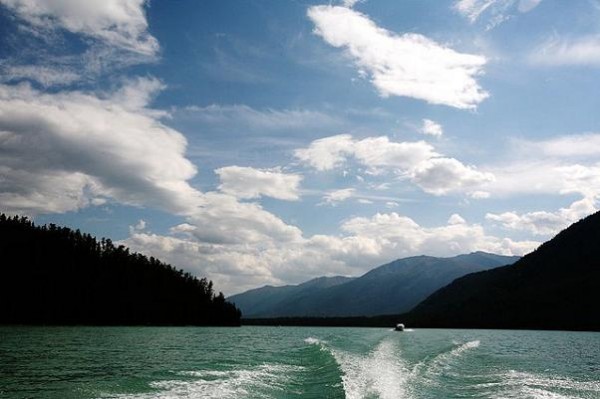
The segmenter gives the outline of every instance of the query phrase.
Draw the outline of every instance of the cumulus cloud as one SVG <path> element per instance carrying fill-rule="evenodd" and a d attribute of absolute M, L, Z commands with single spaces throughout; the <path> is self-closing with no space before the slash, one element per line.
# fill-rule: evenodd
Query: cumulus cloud
<path fill-rule="evenodd" d="M 491 192 L 496 196 L 522 195 L 529 194 L 568 194 L 575 193 L 587 197 L 594 196 L 600 193 L 600 165 L 598 161 L 600 141 L 600 135 L 595 133 L 560 136 L 536 141 L 519 139 L 512 142 L 512 152 L 517 158 L 508 163 L 487 166 L 487 170 L 495 175 L 495 180 L 484 185 L 484 189 Z"/>
<path fill-rule="evenodd" d="M 152 206 L 178 213 L 189 211 L 198 205 L 199 194 L 186 182 L 197 173 L 195 166 L 185 158 L 186 138 L 178 132 L 162 124 L 159 119 L 164 114 L 146 107 L 155 92 L 163 87 L 159 81 L 152 79 L 131 80 L 119 91 L 102 95 L 77 91 L 42 93 L 25 84 L 14 86 L 0 85 L 0 167 L 3 175 L 0 180 L 1 202 L 7 208 L 25 213 L 62 212 L 86 206 L 94 197 L 111 198 L 126 204 Z"/>
<path fill-rule="evenodd" d="M 233 196 L 214 192 L 203 193 L 203 200 L 202 207 L 187 217 L 188 224 L 194 228 L 188 228 L 187 233 L 193 235 L 198 241 L 212 243 L 258 245 L 262 242 L 293 242 L 301 239 L 302 233 L 297 227 L 289 225 L 273 214 L 263 209 L 261 205 L 254 203 L 241 202 Z"/>
<path fill-rule="evenodd" d="M 371 137 L 356 141 L 351 135 L 343 134 L 319 139 L 314 141 L 306 148 L 296 150 L 295 155 L 300 161 L 321 171 L 331 170 L 342 166 L 348 157 L 353 157 L 362 164 L 374 169 L 381 167 L 393 167 L 405 169 L 425 160 L 437 155 L 432 146 L 424 141 L 410 142 L 392 142 L 387 136 Z"/>
<path fill-rule="evenodd" d="M 273 262 L 286 262 L 274 256 L 280 246 L 293 248 L 305 241 L 300 230 L 267 211 L 258 203 L 241 201 L 233 195 L 216 192 L 202 193 L 188 183 L 196 175 L 196 167 L 185 157 L 186 140 L 182 134 L 164 125 L 161 120 L 167 113 L 149 107 L 153 95 L 164 87 L 159 81 L 152 79 L 135 79 L 127 82 L 124 87 L 112 92 L 95 93 L 78 91 L 40 92 L 25 84 L 10 86 L 0 84 L 0 203 L 4 212 L 31 214 L 65 212 L 110 202 L 161 209 L 181 217 L 185 222 L 173 227 L 169 236 L 157 236 L 145 231 L 145 221 L 131 227 L 131 244 L 133 249 L 160 256 L 178 266 L 211 278 L 215 276 L 237 284 L 247 276 L 254 276 L 264 282 L 274 278 L 269 272 Z M 263 195 L 292 199 L 297 197 L 300 175 L 246 168 L 224 168 L 220 170 L 224 190 L 246 198 Z M 239 174 L 250 174 L 254 184 L 264 186 L 251 188 L 240 185 Z M 270 251 L 274 255 L 264 256 L 261 251 Z M 205 261 L 207 266 L 198 267 L 198 263 Z"/>
<path fill-rule="evenodd" d="M 440 44 L 422 35 L 410 33 L 399 35 L 379 27 L 365 15 L 347 7 L 323 5 L 308 8 L 308 15 L 315 25 L 315 33 L 332 46 L 345 49 L 360 70 L 370 75 L 372 83 L 382 96 L 404 96 L 426 101 L 432 104 L 441 104 L 463 109 L 471 109 L 488 97 L 488 93 L 481 88 L 476 80 L 486 62 L 486 57 L 461 53 Z"/>
<path fill-rule="evenodd" d="M 517 158 L 506 164 L 496 165 L 487 169 L 495 175 L 495 180 L 483 185 L 484 189 L 497 197 L 529 195 L 544 195 L 548 196 L 567 195 L 580 195 L 581 199 L 573 202 L 570 206 L 553 210 L 535 210 L 521 213 L 513 211 L 500 213 L 487 213 L 486 219 L 510 230 L 521 231 L 540 236 L 549 236 L 597 210 L 600 196 L 600 164 L 597 160 L 599 155 L 600 135 L 592 133 L 561 136 L 535 141 L 519 139 L 513 141 L 512 152 Z"/>
<path fill-rule="evenodd" d="M 268 239 L 262 241 L 260 246 L 237 243 L 209 243 L 189 233 L 190 225 L 177 228 L 183 233 L 172 236 L 162 236 L 146 233 L 136 233 L 123 242 L 133 249 L 151 254 L 175 264 L 182 265 L 200 275 L 208 275 L 229 294 L 243 291 L 264 284 L 300 283 L 317 275 L 359 275 L 378 265 L 397 258 L 423 254 L 446 256 L 481 250 L 510 255 L 521 255 L 537 247 L 540 243 L 532 241 L 516 241 L 487 235 L 481 225 L 470 224 L 458 215 L 452 215 L 447 225 L 433 227 L 424 227 L 408 217 L 393 212 L 385 214 L 378 213 L 370 217 L 355 217 L 343 222 L 341 228 L 344 234 L 340 236 L 320 235 L 283 242 L 274 242 Z"/>
<path fill-rule="evenodd" d="M 439 124 L 429 119 L 423 119 L 422 124 L 422 128 L 421 126 L 420 131 L 422 134 L 429 135 L 437 137 L 441 137 L 443 134 L 443 127 Z"/>
<path fill-rule="evenodd" d="M 130 225 L 129 227 L 129 231 L 130 235 L 136 234 L 136 233 L 144 231 L 146 229 L 147 225 L 146 221 L 142 219 L 141 219 L 134 225 Z"/>
<path fill-rule="evenodd" d="M 354 188 L 346 188 L 344 189 L 340 189 L 331 191 L 326 194 L 322 199 L 323 200 L 322 204 L 325 204 L 333 206 L 337 205 L 340 202 L 342 202 L 354 196 L 356 191 Z"/>
<path fill-rule="evenodd" d="M 302 162 L 320 171 L 330 170 L 341 167 L 351 158 L 360 164 L 367 167 L 372 173 L 391 172 L 398 177 L 410 180 L 426 192 L 436 195 L 444 195 L 454 191 L 465 191 L 474 192 L 479 187 L 495 179 L 492 173 L 479 171 L 473 166 L 465 165 L 453 158 L 447 158 L 436 152 L 433 146 L 425 141 L 407 142 L 393 142 L 387 136 L 373 137 L 368 137 L 361 140 L 355 140 L 349 135 L 337 135 L 313 141 L 307 148 L 297 149 L 294 155 Z"/>
<path fill-rule="evenodd" d="M 351 135 L 344 134 L 324 138 L 313 141 L 308 148 L 300 149 L 295 150 L 294 154 L 296 158 L 320 171 L 330 170 L 340 166 L 345 162 L 347 155 L 354 153 L 354 146 L 355 142 Z"/>
<path fill-rule="evenodd" d="M 380 168 L 396 168 L 402 170 L 409 169 L 414 166 L 437 155 L 432 145 L 424 141 L 408 142 L 395 142 L 391 141 L 385 135 L 380 137 L 369 137 L 355 142 L 354 151 L 353 155 L 360 163 L 373 169 Z"/>
<path fill-rule="evenodd" d="M 507 254 L 521 254 L 512 242 L 487 235 L 482 226 L 475 224 L 469 224 L 457 214 L 450 217 L 449 224 L 430 228 L 421 226 L 412 219 L 394 212 L 385 214 L 378 213 L 369 218 L 357 217 L 346 221 L 341 225 L 342 230 L 357 237 L 370 237 L 375 240 L 382 251 L 399 253 L 403 256 L 409 256 L 421 253 L 426 253 L 439 256 L 445 256 L 455 253 L 466 253 L 478 250 Z M 532 250 L 538 243 L 531 242 L 527 250 Z"/>
<path fill-rule="evenodd" d="M 47 29 L 58 28 L 64 29 L 70 32 L 87 36 L 100 40 L 111 46 L 146 55 L 154 55 L 159 51 L 158 41 L 148 33 L 148 25 L 144 11 L 145 0 L 88 0 L 84 1 L 74 0 L 0 0 L 0 3 L 12 10 L 15 14 L 36 28 L 43 28 Z"/>
<path fill-rule="evenodd" d="M 427 161 L 422 162 L 415 167 L 411 174 L 411 180 L 426 192 L 436 195 L 443 195 L 453 191 L 467 188 L 478 187 L 486 183 L 494 180 L 494 175 L 490 173 L 478 171 L 475 167 L 465 165 L 453 158 L 433 158 Z"/>
<path fill-rule="evenodd" d="M 448 224 L 451 225 L 459 225 L 466 224 L 466 220 L 458 214 L 452 214 L 448 220 Z"/>
<path fill-rule="evenodd" d="M 221 183 L 218 188 L 224 193 L 229 194 L 242 199 L 250 199 L 265 196 L 283 200 L 299 200 L 299 186 L 302 179 L 302 175 L 287 173 L 283 173 L 280 168 L 270 169 L 258 169 L 250 167 L 230 166 L 215 169 L 215 173 L 219 176 Z"/>
<path fill-rule="evenodd" d="M 548 40 L 537 47 L 531 54 L 529 58 L 532 63 L 550 66 L 591 66 L 595 67 L 600 66 L 600 35 L 591 35 L 575 38 L 565 38 L 555 37 Z"/>
<path fill-rule="evenodd" d="M 485 219 L 498 223 L 505 228 L 514 230 L 530 232 L 536 235 L 545 236 L 555 234 L 577 221 L 597 211 L 598 209 L 598 197 L 586 197 L 572 203 L 569 207 L 560 209 L 554 212 L 542 211 L 529 212 L 520 214 L 516 212 L 505 212 L 500 214 L 488 213 Z"/>

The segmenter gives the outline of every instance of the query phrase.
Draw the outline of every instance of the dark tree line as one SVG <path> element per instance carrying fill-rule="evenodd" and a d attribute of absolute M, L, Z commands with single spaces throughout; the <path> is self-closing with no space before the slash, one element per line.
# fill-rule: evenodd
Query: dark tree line
<path fill-rule="evenodd" d="M 53 224 L 38 226 L 25 217 L 9 217 L 0 213 L 0 324 L 41 324 L 136 325 L 239 325 L 241 313 L 234 305 L 226 301 L 222 293 L 215 294 L 212 282 L 204 278 L 199 279 L 154 258 L 131 252 L 122 245 L 117 246 L 109 239 L 103 238 L 99 241 L 93 236 Z"/>

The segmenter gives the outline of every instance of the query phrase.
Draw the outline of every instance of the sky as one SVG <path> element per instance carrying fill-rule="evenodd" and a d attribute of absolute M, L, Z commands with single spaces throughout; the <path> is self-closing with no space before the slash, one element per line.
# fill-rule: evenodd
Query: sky
<path fill-rule="evenodd" d="M 228 295 L 263 285 L 296 284 L 318 276 L 356 276 L 394 259 L 418 255 L 449 256 L 481 250 L 506 255 L 524 255 L 572 223 L 598 210 L 600 191 L 600 0 L 331 0 L 205 0 L 0 0 L 0 212 L 30 216 L 37 224 L 56 223 L 104 237 L 214 281 L 216 289 Z"/>

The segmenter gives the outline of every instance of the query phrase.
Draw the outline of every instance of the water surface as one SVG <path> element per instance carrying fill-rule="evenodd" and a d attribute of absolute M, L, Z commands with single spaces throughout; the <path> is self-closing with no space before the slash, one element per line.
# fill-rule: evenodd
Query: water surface
<path fill-rule="evenodd" d="M 401 333 L 387 329 L 343 328 L 244 327 L 240 328 L 62 327 L 0 327 L 0 398 L 347 398 L 600 398 L 600 333 L 484 330 L 411 330 Z"/>

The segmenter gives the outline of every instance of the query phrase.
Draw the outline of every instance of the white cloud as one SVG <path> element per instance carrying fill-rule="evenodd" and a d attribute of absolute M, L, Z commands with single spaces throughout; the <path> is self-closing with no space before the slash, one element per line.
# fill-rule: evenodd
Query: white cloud
<path fill-rule="evenodd" d="M 518 10 L 523 13 L 526 13 L 532 10 L 539 5 L 542 1 L 543 0 L 520 0 L 518 6 Z"/>
<path fill-rule="evenodd" d="M 399 35 L 379 27 L 365 15 L 346 7 L 324 5 L 309 7 L 308 15 L 315 25 L 315 33 L 320 36 L 333 47 L 344 48 L 360 69 L 367 72 L 371 77 L 371 81 L 382 96 L 386 97 L 391 95 L 413 97 L 434 104 L 441 104 L 464 109 L 474 108 L 488 96 L 474 78 L 481 73 L 486 60 L 483 56 L 464 54 L 455 51 L 421 35 L 409 33 Z"/>
<path fill-rule="evenodd" d="M 343 165 L 349 157 L 353 157 L 362 164 L 373 169 L 381 167 L 392 167 L 406 169 L 422 161 L 437 155 L 431 145 L 423 141 L 411 142 L 391 142 L 387 136 L 370 137 L 360 140 L 353 139 L 351 135 L 344 134 L 320 139 L 313 141 L 308 148 L 297 149 L 294 154 L 300 161 L 321 171 L 334 169 Z"/>
<path fill-rule="evenodd" d="M 308 148 L 295 150 L 294 154 L 296 158 L 320 171 L 330 170 L 341 166 L 346 161 L 346 156 L 354 152 L 354 146 L 355 142 L 351 135 L 344 134 L 324 138 L 313 141 Z"/>
<path fill-rule="evenodd" d="M 429 119 L 423 119 L 422 122 L 422 126 L 420 130 L 421 134 L 429 135 L 437 137 L 441 137 L 443 134 L 443 129 L 441 125 Z"/>
<path fill-rule="evenodd" d="M 539 141 L 532 143 L 538 151 L 542 151 L 544 155 L 551 157 L 571 158 L 576 157 L 578 158 L 583 157 L 600 157 L 600 134 L 596 133 L 589 133 L 585 134 L 579 134 L 564 136 Z M 522 142 L 518 144 L 528 144 Z"/>
<path fill-rule="evenodd" d="M 352 7 L 357 3 L 365 0 L 342 0 L 342 5 L 345 7 L 351 8 Z"/>
<path fill-rule="evenodd" d="M 140 219 L 137 224 L 129 226 L 129 234 L 132 235 L 141 232 L 145 230 L 147 225 L 146 221 L 142 219 Z"/>
<path fill-rule="evenodd" d="M 98 39 L 111 46 L 146 55 L 154 55 L 159 51 L 159 45 L 155 38 L 148 33 L 148 25 L 144 11 L 145 0 L 88 0 L 84 1 L 76 0 L 0 0 L 0 3 L 12 10 L 18 16 L 36 28 L 52 29 L 58 27 L 77 34 L 81 34 Z"/>
<path fill-rule="evenodd" d="M 1 79 L 6 82 L 11 81 L 24 79 L 35 80 L 45 87 L 56 86 L 54 85 L 63 86 L 68 85 L 81 79 L 81 75 L 68 68 L 60 68 L 49 66 L 27 65 L 11 65 L 2 68 L 2 75 Z"/>
<path fill-rule="evenodd" d="M 197 119 L 205 123 L 213 124 L 222 126 L 232 124 L 248 126 L 258 129 L 276 130 L 287 129 L 303 129 L 320 128 L 324 126 L 337 126 L 341 124 L 341 120 L 333 116 L 318 111 L 303 109 L 281 109 L 283 110 L 271 109 L 260 110 L 244 105 L 224 105 L 212 104 L 204 107 L 194 106 L 188 106 L 178 111 L 184 116 Z"/>
<path fill-rule="evenodd" d="M 451 216 L 448 224 L 429 228 L 423 227 L 410 218 L 393 212 L 388 214 L 376 214 L 370 218 L 360 217 L 349 219 L 340 226 L 345 235 L 339 236 L 317 235 L 307 238 L 275 243 L 270 239 L 263 239 L 259 245 L 247 245 L 243 242 L 231 243 L 210 243 L 193 235 L 194 227 L 187 224 L 176 229 L 183 232 L 181 236 L 161 236 L 144 233 L 134 234 L 124 242 L 134 250 L 145 252 L 192 271 L 197 274 L 210 276 L 220 288 L 229 294 L 239 292 L 265 284 L 299 283 L 319 275 L 359 275 L 376 266 L 397 258 L 425 254 L 439 256 L 448 256 L 480 250 L 510 255 L 514 254 L 521 255 L 535 248 L 540 243 L 531 241 L 517 242 L 487 235 L 480 225 L 468 223 L 457 215 Z"/>
<path fill-rule="evenodd" d="M 469 196 L 474 199 L 485 199 L 490 198 L 491 194 L 489 192 L 485 191 L 475 191 L 467 193 Z"/>
<path fill-rule="evenodd" d="M 382 167 L 386 168 L 409 169 L 414 166 L 437 155 L 433 147 L 428 143 L 424 141 L 410 142 L 391 142 L 387 136 L 369 137 L 361 140 L 355 141 L 353 154 L 360 163 L 370 168 L 375 169 Z"/>
<path fill-rule="evenodd" d="M 433 158 L 425 162 L 418 164 L 411 173 L 411 180 L 426 192 L 436 195 L 442 195 L 447 194 L 452 191 L 462 190 L 480 186 L 486 183 L 494 180 L 494 175 L 487 172 L 481 172 L 471 166 L 466 166 L 456 159 L 450 158 Z"/>
<path fill-rule="evenodd" d="M 538 211 L 519 214 L 515 212 L 505 212 L 500 214 L 488 213 L 485 218 L 491 221 L 500 223 L 504 228 L 521 231 L 526 231 L 537 235 L 546 236 L 554 234 L 567 227 L 573 223 L 595 212 L 598 210 L 598 200 L 594 197 L 586 197 L 572 203 L 569 207 L 560 209 L 554 212 Z"/>
<path fill-rule="evenodd" d="M 473 23 L 479 19 L 483 15 L 489 15 L 489 23 L 488 28 L 492 28 L 509 18 L 514 9 L 521 13 L 526 13 L 531 11 L 540 4 L 543 0 L 457 0 L 454 5 L 454 9 L 467 18 Z"/>
<path fill-rule="evenodd" d="M 216 169 L 215 173 L 219 176 L 221 183 L 218 188 L 224 193 L 229 194 L 242 199 L 250 199 L 265 196 L 283 200 L 299 200 L 299 195 L 298 191 L 302 176 L 295 174 L 282 173 L 280 168 L 272 169 L 257 169 L 249 167 L 231 166 Z"/>
<path fill-rule="evenodd" d="M 359 217 L 348 220 L 341 226 L 343 231 L 350 233 L 358 237 L 370 237 L 377 242 L 382 251 L 400 253 L 404 256 L 409 256 L 422 253 L 438 256 L 445 256 L 452 254 L 472 252 L 478 250 L 507 254 L 524 254 L 517 251 L 513 242 L 486 235 L 482 226 L 475 224 L 469 224 L 457 215 L 451 216 L 448 225 L 428 228 L 422 227 L 409 217 L 393 212 L 388 214 L 379 213 L 370 218 Z M 522 246 L 520 250 L 530 251 L 540 243 L 530 241 L 527 245 Z"/>
<path fill-rule="evenodd" d="M 497 0 L 460 0 L 455 3 L 454 7 L 457 11 L 466 17 L 472 22 L 476 21 L 483 12 L 497 2 Z"/>
<path fill-rule="evenodd" d="M 512 142 L 511 153 L 515 158 L 508 162 L 495 165 L 490 165 L 485 169 L 495 175 L 496 179 L 484 185 L 483 189 L 491 193 L 495 196 L 508 196 L 532 194 L 541 194 L 550 195 L 576 193 L 586 197 L 590 197 L 600 194 L 600 164 L 598 160 L 600 153 L 600 134 L 594 133 L 561 136 L 535 141 L 519 139 Z"/>
<path fill-rule="evenodd" d="M 354 196 L 356 191 L 354 188 L 346 188 L 344 189 L 340 189 L 332 191 L 323 196 L 323 204 L 327 204 L 333 206 L 337 205 L 337 203 L 342 202 Z"/>
<path fill-rule="evenodd" d="M 126 204 L 152 206 L 178 213 L 186 212 L 198 206 L 200 194 L 186 182 L 196 174 L 196 167 L 185 158 L 186 138 L 178 132 L 162 124 L 158 118 L 165 114 L 147 107 L 152 95 L 163 86 L 154 79 L 139 79 L 128 82 L 120 91 L 100 95 L 76 91 L 66 91 L 55 93 L 42 93 L 25 84 L 14 86 L 0 85 L 0 167 L 2 171 L 0 182 L 0 199 L 5 208 L 27 213 L 62 212 L 87 206 L 95 197 L 111 198 Z"/>
<path fill-rule="evenodd" d="M 187 215 L 187 223 L 194 228 L 188 228 L 187 232 L 195 237 L 198 241 L 210 243 L 227 244 L 240 244 L 253 245 L 259 247 L 261 243 L 299 241 L 302 237 L 302 233 L 297 227 L 289 225 L 276 216 L 265 210 L 257 203 L 240 202 L 234 196 L 213 192 L 203 193 L 202 200 L 202 207 Z"/>
<path fill-rule="evenodd" d="M 600 35 L 592 35 L 576 38 L 565 38 L 555 37 L 546 41 L 536 48 L 530 56 L 531 63 L 552 66 L 591 66 L 596 67 L 600 66 Z"/>
<path fill-rule="evenodd" d="M 391 172 L 397 177 L 409 180 L 427 192 L 436 195 L 443 195 L 456 191 L 463 191 L 474 192 L 479 187 L 494 180 L 493 173 L 479 171 L 473 166 L 468 166 L 453 158 L 446 158 L 437 153 L 432 145 L 424 141 L 408 142 L 392 142 L 387 136 L 373 137 L 368 137 L 361 140 L 355 140 L 349 135 L 339 135 L 313 141 L 307 148 L 295 150 L 295 155 L 300 161 L 321 171 L 334 169 L 340 167 L 351 158 L 355 159 L 359 164 L 367 167 L 369 172 L 376 174 Z"/>
<path fill-rule="evenodd" d="M 573 194 L 581 195 L 582 199 L 574 202 L 568 207 L 555 210 L 538 210 L 520 213 L 516 212 L 488 213 L 486 219 L 510 230 L 521 231 L 541 236 L 549 236 L 597 210 L 600 196 L 600 163 L 598 163 L 600 140 L 600 135 L 595 133 L 560 136 L 536 141 L 519 139 L 512 142 L 511 152 L 515 157 L 511 162 L 486 168 L 495 175 L 496 179 L 482 186 L 485 190 L 495 196 L 547 195 L 551 196 Z"/>
<path fill-rule="evenodd" d="M 466 220 L 458 214 L 452 214 L 448 220 L 448 224 L 451 225 L 459 225 L 466 224 Z"/>

